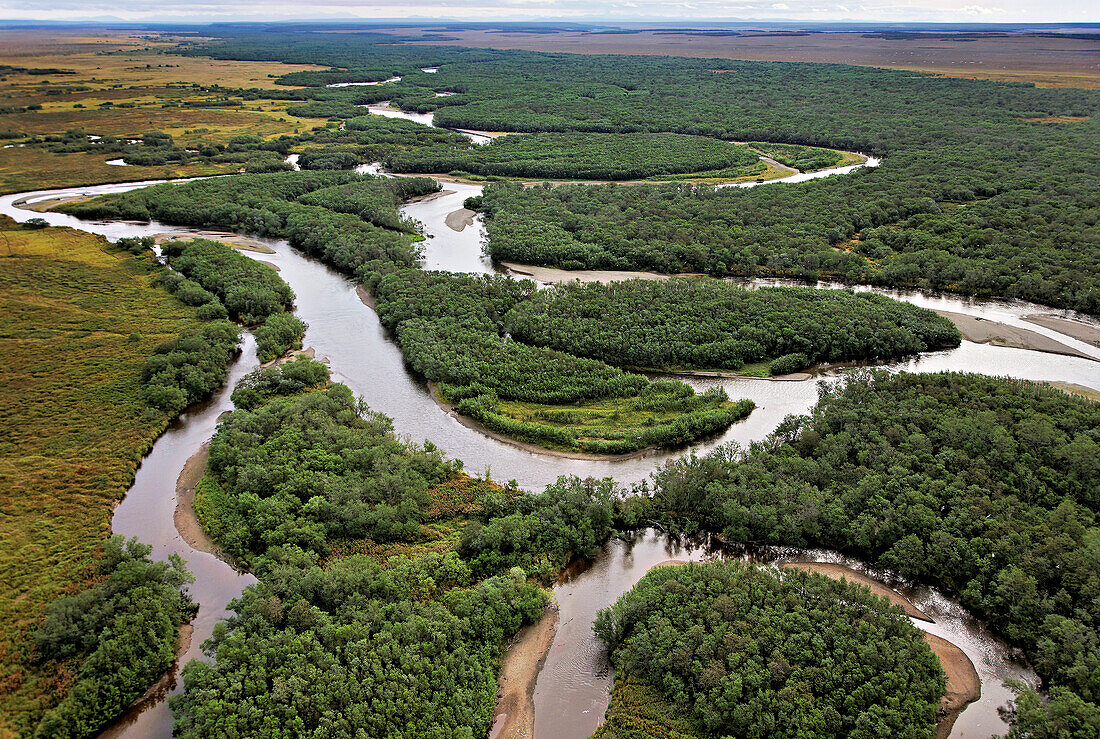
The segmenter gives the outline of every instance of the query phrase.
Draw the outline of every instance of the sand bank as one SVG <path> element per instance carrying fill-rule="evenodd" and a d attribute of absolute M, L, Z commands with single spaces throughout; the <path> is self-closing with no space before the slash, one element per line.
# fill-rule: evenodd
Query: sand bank
<path fill-rule="evenodd" d="M 835 580 L 846 579 L 850 582 L 865 586 L 876 594 L 887 598 L 892 603 L 901 606 L 910 617 L 929 622 L 934 621 L 929 616 L 919 609 L 901 594 L 875 579 L 865 574 L 839 564 L 814 562 L 783 563 L 783 567 L 807 571 L 816 572 Z"/>
<path fill-rule="evenodd" d="M 1074 383 L 1058 381 L 1050 381 L 1046 384 L 1068 393 L 1084 397 L 1094 401 L 1100 402 L 1100 391 L 1089 387 Z"/>
<path fill-rule="evenodd" d="M 947 679 L 946 690 L 940 704 L 939 714 L 940 718 L 936 728 L 936 739 L 947 739 L 958 716 L 968 704 L 981 698 L 981 681 L 972 662 L 960 648 L 948 641 L 936 635 L 925 633 L 925 640 L 939 659 Z"/>
<path fill-rule="evenodd" d="M 466 208 L 460 208 L 448 214 L 445 219 L 445 224 L 454 231 L 462 232 L 467 226 L 472 226 L 476 212 Z"/>
<path fill-rule="evenodd" d="M 950 311 L 936 310 L 938 314 L 951 320 L 963 335 L 964 339 L 977 343 L 987 343 L 997 346 L 1009 347 L 1091 359 L 1089 355 L 1046 336 L 1033 331 Z"/>
<path fill-rule="evenodd" d="M 1047 315 L 1030 315 L 1024 317 L 1024 320 L 1050 329 L 1095 346 L 1100 346 L 1100 328 L 1080 321 Z"/>
<path fill-rule="evenodd" d="M 559 614 L 555 605 L 551 604 L 538 622 L 521 628 L 507 648 L 498 680 L 499 685 L 497 707 L 489 735 L 490 739 L 530 739 L 534 732 L 534 716 L 533 695 L 538 675 L 545 660 L 557 629 Z"/>
<path fill-rule="evenodd" d="M 197 486 L 205 473 L 209 454 L 209 442 L 207 442 L 191 457 L 187 461 L 177 480 L 176 491 L 176 506 L 174 514 L 174 522 L 177 530 L 186 543 L 193 549 L 214 555 L 224 560 L 222 553 L 202 528 L 197 516 L 194 505 Z"/>

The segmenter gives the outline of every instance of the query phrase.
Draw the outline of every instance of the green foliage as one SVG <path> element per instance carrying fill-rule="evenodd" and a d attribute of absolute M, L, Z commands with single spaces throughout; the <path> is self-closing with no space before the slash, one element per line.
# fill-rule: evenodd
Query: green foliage
<path fill-rule="evenodd" d="M 813 364 L 812 360 L 804 353 L 799 352 L 782 355 L 771 361 L 769 365 L 769 373 L 773 376 L 779 376 L 786 375 L 801 371 Z"/>
<path fill-rule="evenodd" d="M 319 389 L 328 371 L 317 362 L 302 359 L 249 374 L 233 393 L 238 406 L 211 442 L 209 470 L 197 489 L 197 509 L 204 526 L 227 552 L 256 569 L 261 581 L 230 604 L 236 614 L 217 627 L 206 648 L 214 663 L 192 662 L 184 670 L 185 694 L 171 698 L 177 736 L 200 737 L 223 733 L 260 737 L 309 736 L 476 737 L 486 735 L 496 706 L 496 673 L 505 639 L 542 614 L 549 597 L 516 565 L 523 564 L 545 580 L 573 554 L 590 553 L 610 534 L 612 484 L 563 478 L 539 497 L 486 483 L 473 484 L 427 442 L 422 449 L 395 439 L 389 419 L 366 410 L 342 384 Z M 412 549 L 462 511 L 481 514 L 463 532 L 457 553 Z M 409 545 L 400 557 L 346 556 L 348 542 L 358 541 L 372 548 L 392 541 Z"/>
<path fill-rule="evenodd" d="M 931 311 L 875 294 L 805 288 L 764 288 L 752 290 L 709 279 L 677 279 L 665 281 L 632 280 L 610 283 L 570 283 L 541 291 L 512 308 L 503 320 L 510 333 L 518 340 L 608 362 L 615 365 L 654 368 L 738 369 L 744 364 L 795 353 L 802 353 L 802 365 L 775 374 L 787 374 L 816 362 L 895 357 L 959 345 L 960 335 L 950 322 Z"/>
<path fill-rule="evenodd" d="M 174 269 L 218 297 L 231 316 L 247 324 L 257 323 L 271 315 L 290 308 L 295 294 L 273 269 L 241 254 L 227 244 L 201 239 L 195 239 L 188 242 L 177 241 L 164 243 L 162 249 Z"/>
<path fill-rule="evenodd" d="M 257 354 L 260 361 L 265 362 L 273 360 L 282 356 L 292 349 L 300 349 L 307 324 L 297 317 L 290 313 L 276 313 L 268 316 L 263 325 L 256 329 L 254 333 L 257 344 Z"/>
<path fill-rule="evenodd" d="M 957 594 L 963 604 L 1006 638 L 1022 647 L 1045 684 L 1070 690 L 1094 710 L 1100 699 L 1100 612 L 1095 594 L 1100 588 L 1100 530 L 1096 516 L 1100 505 L 1100 405 L 1031 383 L 961 374 L 923 375 L 874 373 L 850 375 L 840 386 L 825 390 L 811 416 L 788 419 L 768 441 L 756 444 L 742 457 L 727 447 L 704 457 L 674 462 L 655 476 L 651 512 L 670 512 L 681 527 L 691 521 L 735 540 L 838 549 Z"/>
<path fill-rule="evenodd" d="M 880 737 L 932 737 L 946 680 L 935 655 L 902 611 L 861 586 L 795 570 L 773 572 L 734 560 L 653 569 L 614 605 L 598 614 L 594 630 L 611 648 L 615 670 L 653 685 L 679 710 L 691 718 L 701 737 L 752 736 L 876 739 Z"/>
<path fill-rule="evenodd" d="M 396 172 L 446 172 L 457 170 L 482 175 L 549 178 L 626 180 L 677 174 L 694 173 L 749 167 L 757 164 L 758 156 L 745 147 L 710 138 L 677 134 L 614 134 L 572 133 L 541 133 L 497 138 L 485 145 L 422 148 L 399 153 L 387 159 L 387 166 Z"/>
<path fill-rule="evenodd" d="M 395 332 L 407 364 L 438 387 L 456 409 L 499 433 L 541 445 L 600 454 L 620 454 L 647 447 L 683 444 L 721 430 L 749 414 L 754 406 L 748 401 L 732 404 L 721 388 L 697 396 L 686 384 L 674 381 L 652 382 L 641 375 L 628 373 L 600 361 L 526 343 L 507 332 L 508 313 L 538 295 L 533 283 L 497 276 L 474 276 L 397 269 L 369 278 L 381 322 Z M 584 423 L 596 403 L 614 405 L 594 423 Z M 544 407 L 526 408 L 509 405 L 509 401 Z"/>
<path fill-rule="evenodd" d="M 268 560 L 273 550 L 288 548 L 327 557 L 336 539 L 394 542 L 417 541 L 421 535 L 420 523 L 430 502 L 429 489 L 458 473 L 459 464 L 448 462 L 431 444 L 419 449 L 401 443 L 394 437 L 390 420 L 361 406 L 346 386 L 338 385 L 300 395 L 283 394 L 319 382 L 322 374 L 312 361 L 291 363 L 278 371 L 249 376 L 235 393 L 249 408 L 239 408 L 220 427 L 211 443 L 208 472 L 217 482 L 221 493 L 203 498 L 198 513 L 212 536 L 229 555 L 251 568 Z"/>
<path fill-rule="evenodd" d="M 530 573 L 537 573 L 547 577 L 576 557 L 594 557 L 611 532 L 612 504 L 616 489 L 610 479 L 597 480 L 561 477 L 541 494 L 512 496 L 494 495 L 484 500 L 482 514 L 466 526 L 456 549 L 470 564 L 475 573 L 496 574 L 517 566 Z"/>
<path fill-rule="evenodd" d="M 290 86 L 324 87 L 331 84 L 355 82 L 380 82 L 391 78 L 396 75 L 391 71 L 382 71 L 375 69 L 331 69 L 315 71 L 311 70 L 291 72 L 281 76 L 276 80 L 276 84 Z"/>
<path fill-rule="evenodd" d="M 158 346 L 142 370 L 143 397 L 148 404 L 161 410 L 170 416 L 175 416 L 191 404 L 206 399 L 225 382 L 229 363 L 237 351 L 240 334 L 236 326 L 224 320 L 215 320 L 198 329 L 184 333 L 175 339 Z"/>
<path fill-rule="evenodd" d="M 126 218 L 153 219 L 170 224 L 197 227 L 218 227 L 286 238 L 292 245 L 349 273 L 373 260 L 412 265 L 415 259 L 412 237 L 391 228 L 379 226 L 357 217 L 365 201 L 380 203 L 373 213 L 389 205 L 379 222 L 401 223 L 396 211 L 403 197 L 438 191 L 440 185 L 424 177 L 397 181 L 349 172 L 317 171 L 246 175 L 201 180 L 174 185 L 165 184 L 64 206 L 65 211 L 81 217 L 115 219 Z M 326 207 L 304 203 L 301 199 L 322 189 L 352 185 L 326 196 Z"/>
<path fill-rule="evenodd" d="M 843 154 L 834 150 L 773 143 L 751 142 L 750 146 L 782 164 L 805 172 L 828 168 L 839 164 L 843 158 Z"/>
<path fill-rule="evenodd" d="M 185 694 L 171 698 L 177 736 L 195 739 L 219 734 L 262 738 L 294 736 L 375 736 L 442 739 L 486 736 L 496 706 L 496 669 L 504 639 L 542 614 L 548 596 L 518 571 L 473 584 L 469 568 L 453 553 L 415 558 L 392 558 L 385 567 L 361 555 L 342 560 L 328 567 L 281 565 L 230 605 L 236 614 L 217 626 L 208 647 L 215 664 L 193 661 L 184 670 Z"/>
<path fill-rule="evenodd" d="M 92 737 L 119 715 L 171 666 L 174 659 L 180 626 L 191 618 L 195 610 L 188 596 L 180 590 L 193 579 L 180 558 L 172 554 L 168 563 L 149 560 L 150 547 L 115 535 L 105 543 L 105 557 L 97 564 L 102 581 L 77 595 L 59 598 L 47 608 L 47 615 L 34 637 L 40 660 L 80 660 L 75 682 L 61 703 L 45 714 L 34 735 L 42 737 Z"/>
<path fill-rule="evenodd" d="M 1005 717 L 1012 726 L 1005 739 L 1090 739 L 1100 734 L 1100 707 L 1096 703 L 1083 701 L 1082 697 L 1071 690 L 1058 687 L 1053 688 L 1048 696 L 1040 696 L 1037 692 L 1022 685 L 1009 683 L 1017 695 Z"/>
<path fill-rule="evenodd" d="M 289 362 L 255 370 L 239 381 L 233 391 L 231 399 L 235 407 L 240 409 L 251 410 L 262 404 L 272 397 L 295 395 L 303 390 L 326 385 L 330 376 L 328 368 L 323 364 L 307 357 L 299 357 Z"/>

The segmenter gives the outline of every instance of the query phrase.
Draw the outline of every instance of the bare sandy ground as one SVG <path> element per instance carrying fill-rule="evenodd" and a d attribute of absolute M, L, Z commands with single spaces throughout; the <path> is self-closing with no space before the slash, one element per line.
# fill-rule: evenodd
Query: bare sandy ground
<path fill-rule="evenodd" d="M 981 698 L 981 681 L 972 662 L 960 648 L 948 641 L 936 635 L 925 633 L 925 639 L 938 658 L 947 677 L 946 692 L 941 700 L 939 712 L 940 719 L 937 725 L 936 734 L 937 739 L 947 739 L 958 716 L 968 704 Z"/>
<path fill-rule="evenodd" d="M 1076 339 L 1100 347 L 1100 328 L 1079 321 L 1052 316 L 1039 315 L 1024 316 L 1024 320 L 1059 332 Z"/>
<path fill-rule="evenodd" d="M 240 250 L 249 251 L 265 254 L 275 254 L 275 250 L 260 242 L 243 235 L 227 232 L 204 230 L 189 230 L 185 232 L 171 232 L 161 233 L 154 236 L 155 241 L 159 244 L 169 241 L 186 240 L 198 238 L 216 241 Z"/>
<path fill-rule="evenodd" d="M 545 660 L 557 629 L 559 613 L 553 603 L 538 622 L 524 627 L 516 634 L 506 651 L 498 681 L 499 686 L 497 708 L 489 735 L 489 739 L 530 739 L 534 733 L 534 718 L 533 695 L 537 678 Z"/>
<path fill-rule="evenodd" d="M 899 593 L 874 578 L 842 565 L 831 563 L 800 563 L 784 563 L 783 567 L 807 571 L 816 572 L 835 580 L 845 579 L 851 582 L 866 586 L 876 594 L 888 598 L 892 604 L 900 605 L 910 617 L 929 622 L 934 621 Z"/>
<path fill-rule="evenodd" d="M 174 522 L 177 530 L 186 543 L 195 550 L 211 554 L 224 559 L 224 555 L 202 528 L 194 508 L 196 488 L 205 473 L 209 454 L 209 442 L 207 442 L 191 457 L 187 461 L 177 480 L 176 491 L 176 506 L 174 514 Z"/>
<path fill-rule="evenodd" d="M 532 265 L 528 265 L 511 262 L 499 263 L 513 273 L 522 277 L 528 277 L 542 283 L 559 284 L 576 281 L 585 283 L 594 282 L 599 282 L 603 283 L 633 279 L 656 280 L 669 280 L 670 275 L 652 272 L 636 271 L 604 270 L 568 270 Z M 692 273 L 676 276 L 701 276 L 701 274 Z"/>
<path fill-rule="evenodd" d="M 467 226 L 472 226 L 476 212 L 466 208 L 460 208 L 448 214 L 445 219 L 445 224 L 454 231 L 462 232 Z"/>
<path fill-rule="evenodd" d="M 1056 354 L 1094 359 L 1087 354 L 1053 339 L 1033 331 L 950 311 L 936 310 L 938 314 L 951 320 L 958 328 L 966 340 L 978 343 L 987 343 L 997 346 L 1011 347 Z"/>
<path fill-rule="evenodd" d="M 457 191 L 443 189 L 441 191 L 408 199 L 404 201 L 404 206 L 413 203 L 420 203 L 429 202 L 455 193 Z M 424 175 L 414 174 L 408 176 L 426 176 Z"/>

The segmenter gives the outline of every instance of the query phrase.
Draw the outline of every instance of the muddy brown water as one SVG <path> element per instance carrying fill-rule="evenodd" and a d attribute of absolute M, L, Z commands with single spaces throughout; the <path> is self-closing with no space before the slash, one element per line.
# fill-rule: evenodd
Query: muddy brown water
<path fill-rule="evenodd" d="M 646 479 L 659 464 L 686 454 L 687 450 L 663 451 L 624 461 L 577 460 L 557 458 L 518 449 L 463 426 L 433 402 L 424 383 L 407 371 L 399 350 L 347 278 L 291 249 L 284 240 L 258 238 L 275 252 L 256 256 L 275 264 L 297 295 L 296 312 L 309 324 L 304 343 L 330 362 L 335 380 L 346 383 L 374 409 L 392 417 L 397 433 L 417 442 L 428 439 L 466 464 L 469 471 L 539 490 L 562 475 L 609 476 L 626 485 Z M 200 657 L 200 646 L 226 612 L 226 603 L 254 580 L 209 555 L 191 550 L 179 537 L 173 523 L 175 482 L 186 460 L 213 434 L 218 416 L 230 407 L 229 388 L 256 363 L 250 336 L 231 373 L 230 384 L 208 405 L 188 413 L 161 438 L 141 466 L 135 484 L 114 515 L 114 531 L 151 543 L 157 556 L 180 553 L 197 577 L 189 592 L 201 606 L 187 659 Z M 589 571 L 555 590 L 564 607 L 558 636 L 536 688 L 536 729 L 539 736 L 574 737 L 603 716 L 610 679 L 605 663 L 584 651 L 591 648 L 591 615 L 641 579 L 645 557 L 673 558 L 659 543 L 652 553 L 644 540 L 622 553 L 615 541 Z M 1055 380 L 1100 390 L 1100 364 L 1085 359 L 965 342 L 958 349 L 928 354 L 878 366 L 907 371 L 956 370 L 1042 381 Z M 430 237 L 422 244 L 424 268 L 488 274 L 495 269 L 483 252 L 484 231 L 480 221 L 458 233 L 445 225 L 446 215 L 461 207 L 464 198 L 481 193 L 481 186 L 448 182 L 446 196 L 407 205 L 403 214 L 421 221 Z M 808 412 L 818 398 L 817 381 L 780 382 L 748 378 L 689 378 L 695 388 L 723 386 L 732 398 L 752 398 L 758 409 L 725 432 L 692 448 L 701 454 L 725 442 L 749 443 L 766 437 L 786 415 Z M 155 223 L 81 221 L 58 213 L 38 213 L 13 205 L 57 198 L 118 192 L 155 184 L 153 180 L 0 196 L 0 212 L 20 221 L 39 216 L 49 222 L 117 238 L 170 232 L 186 236 L 199 232 Z M 1096 325 L 1092 318 L 1018 301 L 981 301 L 951 296 L 860 287 L 913 303 L 1015 324 L 1034 313 L 1052 314 Z M 164 700 L 135 715 L 122 735 L 133 737 L 171 736 L 171 717 Z M 979 722 L 973 705 L 960 718 L 951 736 L 988 736 L 989 710 Z M 1100 349 L 1033 323 L 1024 324 L 1099 358 Z M 582 585 L 593 579 L 606 602 L 596 606 L 596 595 L 582 595 Z M 574 722 L 563 705 L 576 703 L 588 712 Z M 843 368 L 833 368 L 817 373 L 816 380 L 833 382 Z M 591 604 L 567 617 L 564 608 L 568 599 Z M 983 695 L 1011 673 L 983 680 Z M 985 637 L 977 638 L 976 647 L 998 652 Z M 957 632 L 942 635 L 966 649 Z M 776 280 L 756 280 L 752 284 L 786 284 Z M 955 607 L 940 599 L 941 610 Z M 992 693 L 989 701 L 1008 697 Z"/>
<path fill-rule="evenodd" d="M 628 539 L 611 539 L 593 561 L 576 563 L 553 588 L 559 607 L 559 626 L 538 677 L 533 696 L 535 714 L 534 739 L 584 739 L 597 729 L 609 704 L 613 674 L 604 644 L 591 632 L 597 611 L 612 604 L 631 588 L 653 567 L 669 560 L 700 561 L 733 556 L 762 565 L 801 562 L 832 562 L 860 571 L 893 588 L 933 619 L 933 623 L 911 618 L 916 627 L 943 638 L 961 648 L 974 665 L 982 682 L 982 697 L 962 710 L 951 729 L 950 737 L 978 738 L 1004 733 L 1007 729 L 996 710 L 1013 696 L 1001 683 L 1012 678 L 1037 687 L 1039 681 L 1014 650 L 991 634 L 957 602 L 926 586 L 913 586 L 892 578 L 886 573 L 867 569 L 862 562 L 825 550 L 804 550 L 783 548 L 733 549 L 710 543 L 686 543 L 673 540 L 653 530 L 645 530 Z"/>

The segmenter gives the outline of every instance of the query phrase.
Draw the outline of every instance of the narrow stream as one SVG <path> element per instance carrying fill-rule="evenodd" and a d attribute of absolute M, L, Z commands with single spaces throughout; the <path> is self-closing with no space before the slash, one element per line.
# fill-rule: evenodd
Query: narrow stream
<path fill-rule="evenodd" d="M 296 313 L 310 325 L 303 343 L 331 362 L 334 379 L 348 385 L 374 409 L 393 418 L 396 432 L 418 443 L 428 438 L 451 456 L 464 460 L 470 472 L 518 482 L 523 487 L 537 491 L 561 475 L 609 476 L 626 485 L 646 479 L 658 464 L 685 454 L 687 450 L 663 451 L 621 461 L 560 458 L 526 451 L 467 428 L 435 404 L 422 381 L 408 373 L 399 350 L 382 327 L 375 313 L 362 303 L 351 280 L 294 250 L 284 240 L 254 239 L 270 246 L 274 254 L 242 253 L 275 264 L 297 295 Z M 611 677 L 592 654 L 591 615 L 631 587 L 651 565 L 671 557 L 664 544 L 646 534 L 631 547 L 614 540 L 590 570 L 554 589 L 562 607 L 561 624 L 535 691 L 537 735 L 562 738 L 587 736 L 604 714 Z M 189 592 L 201 606 L 188 659 L 196 656 L 229 601 L 254 579 L 203 553 L 196 552 L 180 539 L 173 524 L 175 482 L 186 460 L 212 435 L 219 415 L 229 408 L 232 384 L 257 363 L 250 335 L 225 389 L 208 405 L 189 413 L 156 443 L 112 522 L 115 531 L 153 544 L 156 557 L 179 552 L 197 577 Z M 921 371 L 956 370 L 1037 380 L 1060 380 L 1100 390 L 1100 365 L 1087 359 L 965 342 L 958 348 L 883 365 L 894 370 Z M 445 225 L 446 215 L 462 207 L 463 199 L 481 193 L 481 186 L 443 182 L 444 194 L 405 205 L 402 213 L 423 223 L 429 238 L 422 244 L 424 268 L 477 273 L 495 271 L 482 249 L 484 233 L 480 218 L 460 232 Z M 692 448 L 700 454 L 730 440 L 745 444 L 766 437 L 786 415 L 807 412 L 817 400 L 817 382 L 751 379 L 691 378 L 693 387 L 724 386 L 732 398 L 751 397 L 758 409 L 724 433 Z M 59 213 L 38 213 L 13 205 L 135 189 L 156 182 L 136 182 L 0 196 L 0 212 L 22 222 L 33 217 L 117 239 L 170 232 L 185 237 L 199 232 L 155 223 L 82 221 Z M 859 287 L 917 304 L 1019 325 L 1023 315 L 1053 312 L 1046 307 L 1015 301 L 980 301 L 957 297 Z M 974 641 L 966 628 L 948 627 L 947 638 L 967 650 L 967 642 L 995 657 L 982 689 L 998 700 L 1000 680 L 1017 674 L 1000 647 L 983 636 Z M 118 736 L 170 737 L 171 717 L 164 700 L 138 715 Z M 951 736 L 988 736 L 989 711 L 973 705 L 960 718 Z M 1100 349 L 1026 322 L 1026 328 L 1048 335 L 1098 358 Z M 564 703 L 588 707 L 571 732 L 566 730 Z M 932 607 L 958 614 L 958 607 L 931 594 Z M 840 375 L 840 367 L 819 372 L 819 379 L 829 381 Z M 567 616 L 567 602 L 587 603 Z M 1069 311 L 1062 316 L 1096 323 Z"/>

